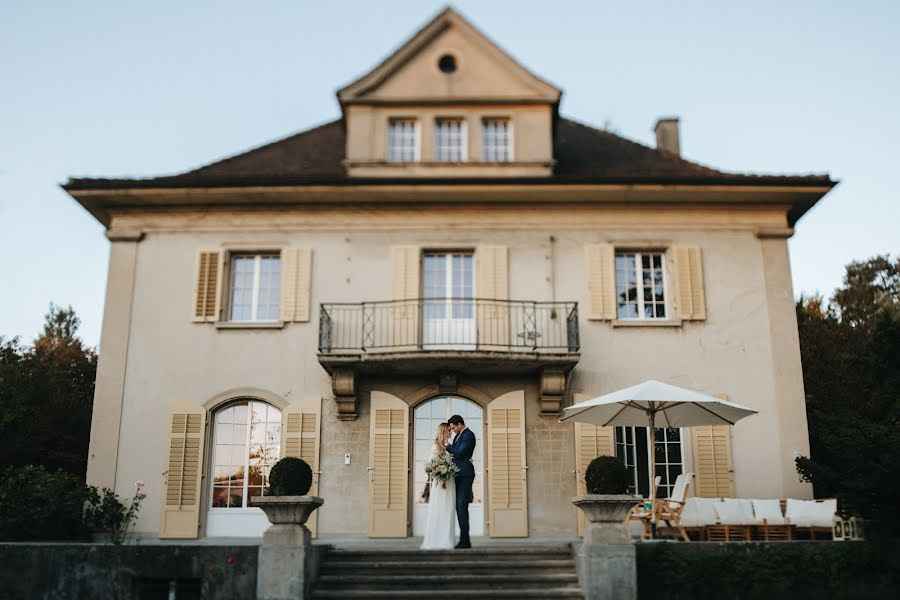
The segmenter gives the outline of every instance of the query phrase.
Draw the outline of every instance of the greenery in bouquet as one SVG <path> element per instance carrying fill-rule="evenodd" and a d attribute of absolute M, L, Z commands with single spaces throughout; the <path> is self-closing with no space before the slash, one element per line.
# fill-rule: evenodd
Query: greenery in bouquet
<path fill-rule="evenodd" d="M 425 469 L 430 478 L 441 482 L 442 487 L 446 488 L 447 481 L 456 477 L 460 470 L 458 466 L 454 463 L 452 456 L 448 451 L 444 451 L 440 455 L 429 460 L 425 465 Z"/>

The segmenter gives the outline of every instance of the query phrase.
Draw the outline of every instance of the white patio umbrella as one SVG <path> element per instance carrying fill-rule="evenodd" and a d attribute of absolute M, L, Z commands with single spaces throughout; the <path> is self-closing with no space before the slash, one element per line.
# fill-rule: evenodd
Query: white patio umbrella
<path fill-rule="evenodd" d="M 655 500 L 655 448 L 655 427 L 686 427 L 706 425 L 734 424 L 739 420 L 758 412 L 749 408 L 698 392 L 653 380 L 649 380 L 643 383 L 598 397 L 566 408 L 560 421 L 569 420 L 603 426 L 626 426 L 649 427 L 650 445 L 650 462 L 651 503 Z"/>

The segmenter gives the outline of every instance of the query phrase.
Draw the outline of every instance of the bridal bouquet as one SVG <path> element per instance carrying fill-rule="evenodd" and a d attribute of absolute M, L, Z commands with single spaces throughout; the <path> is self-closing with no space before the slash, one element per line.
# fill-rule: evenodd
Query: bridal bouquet
<path fill-rule="evenodd" d="M 429 460 L 425 466 L 425 470 L 430 478 L 440 481 L 443 488 L 446 488 L 447 481 L 456 477 L 460 470 L 453 461 L 452 455 L 448 451 L 444 451 L 440 455 Z"/>

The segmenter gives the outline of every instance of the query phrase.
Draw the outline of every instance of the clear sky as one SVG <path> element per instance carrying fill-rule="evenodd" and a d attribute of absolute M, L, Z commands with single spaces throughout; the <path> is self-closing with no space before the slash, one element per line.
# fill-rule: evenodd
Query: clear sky
<path fill-rule="evenodd" d="M 4 0 L 0 3 L 0 257 L 0 335 L 31 340 L 38 332 L 50 302 L 76 307 L 86 343 L 99 344 L 108 254 L 103 228 L 58 186 L 70 176 L 139 177 L 180 172 L 333 119 L 340 113 L 333 92 L 374 66 L 446 5 L 430 1 L 294 1 L 156 0 L 152 2 Z M 564 90 L 560 113 L 652 146 L 656 117 L 680 116 L 683 156 L 727 171 L 768 173 L 828 173 L 842 183 L 800 221 L 790 244 L 795 292 L 831 292 L 840 283 L 845 263 L 883 253 L 900 253 L 900 203 L 896 182 L 900 169 L 900 1 L 834 1 L 553 1 L 458 1 L 452 5 L 524 65 Z"/>

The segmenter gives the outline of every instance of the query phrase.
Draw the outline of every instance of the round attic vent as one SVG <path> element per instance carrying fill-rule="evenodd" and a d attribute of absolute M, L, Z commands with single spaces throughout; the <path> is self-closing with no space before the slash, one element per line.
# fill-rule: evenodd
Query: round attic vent
<path fill-rule="evenodd" d="M 438 63 L 438 67 L 440 71 L 446 74 L 454 73 L 457 69 L 457 63 L 455 57 L 449 54 L 445 54 L 439 58 Z"/>

